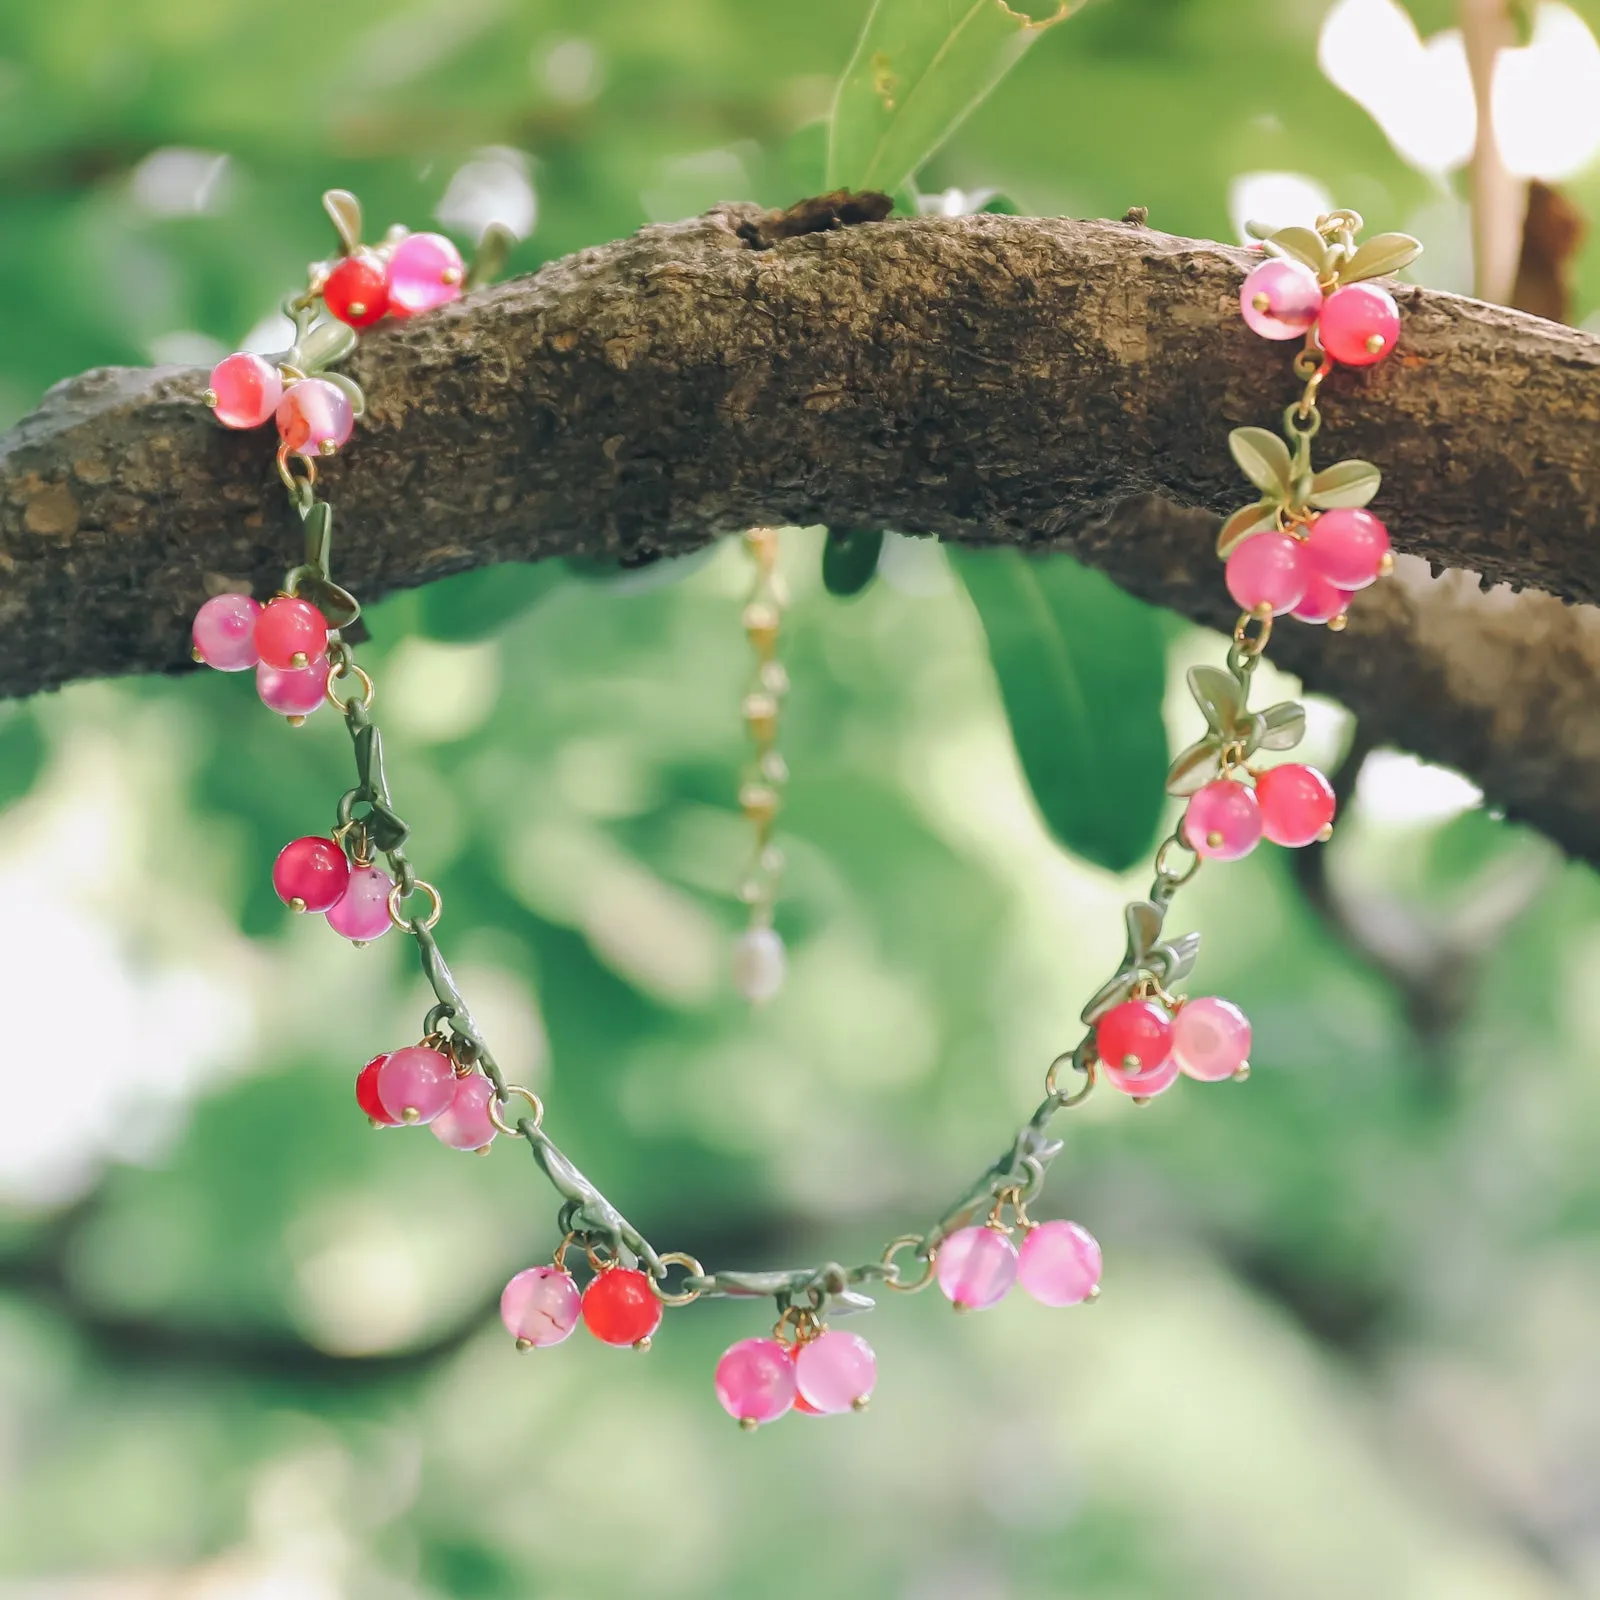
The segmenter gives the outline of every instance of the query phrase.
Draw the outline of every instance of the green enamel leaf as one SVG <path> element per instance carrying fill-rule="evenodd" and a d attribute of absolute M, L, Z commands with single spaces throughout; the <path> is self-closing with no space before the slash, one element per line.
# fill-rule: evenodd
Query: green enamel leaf
<path fill-rule="evenodd" d="M 1282 257 L 1300 262 L 1321 275 L 1328 262 L 1328 247 L 1325 241 L 1311 229 L 1291 226 L 1264 235 L 1264 241 L 1269 251 Z"/>
<path fill-rule="evenodd" d="M 1423 247 L 1417 239 L 1402 233 L 1383 233 L 1375 236 L 1360 245 L 1350 259 L 1339 268 L 1340 283 L 1349 283 L 1400 271 L 1419 256 Z"/>
<path fill-rule="evenodd" d="M 1162 812 L 1168 750 L 1162 712 L 1165 675 L 1164 637 L 1159 614 L 1064 555 L 1032 559 L 1015 550 L 949 548 L 952 568 L 963 578 L 981 619 L 1020 762 L 1043 819 L 1059 841 L 1072 852 L 1111 871 L 1127 871 L 1149 851 Z"/>
<path fill-rule="evenodd" d="M 307 374 L 318 373 L 344 359 L 355 350 L 358 340 L 357 330 L 342 322 L 330 318 L 314 326 L 297 343 L 289 353 L 289 363 Z"/>
<path fill-rule="evenodd" d="M 1187 680 L 1190 691 L 1213 733 L 1225 738 L 1233 735 L 1244 712 L 1244 692 L 1237 680 L 1224 670 L 1208 665 L 1197 665 L 1188 671 Z"/>
<path fill-rule="evenodd" d="M 913 176 L 1046 30 L 1068 17 L 1084 0 L 1061 0 L 1052 14 L 1035 20 L 1000 0 L 952 0 L 947 4 L 918 0 L 875 0 L 853 55 L 839 83 L 830 121 L 826 185 L 893 192 Z"/>
<path fill-rule="evenodd" d="M 1187 797 L 1219 775 L 1221 770 L 1220 747 L 1215 739 L 1206 739 L 1197 742 L 1180 753 L 1169 767 L 1166 782 L 1167 793 L 1174 796 Z"/>
<path fill-rule="evenodd" d="M 1258 714 L 1260 729 L 1253 744 L 1255 748 L 1276 751 L 1286 751 L 1298 745 L 1304 737 L 1306 724 L 1305 707 L 1295 702 L 1283 702 L 1267 708 Z"/>
<path fill-rule="evenodd" d="M 1281 438 L 1265 429 L 1257 427 L 1244 427 L 1233 430 L 1229 436 L 1230 450 L 1245 476 L 1264 493 L 1286 500 L 1291 492 L 1292 463 L 1288 447 Z"/>
<path fill-rule="evenodd" d="M 1381 484 L 1381 472 L 1371 463 L 1356 458 L 1336 463 L 1316 474 L 1311 483 L 1307 503 L 1318 509 L 1355 508 L 1364 507 L 1374 498 Z"/>
<path fill-rule="evenodd" d="M 1217 554 L 1224 561 L 1243 540 L 1253 534 L 1274 526 L 1277 519 L 1277 501 L 1263 500 L 1234 512 L 1224 523 L 1218 537 Z"/>
<path fill-rule="evenodd" d="M 885 536 L 882 529 L 830 529 L 823 552 L 821 567 L 824 586 L 829 593 L 841 597 L 852 597 L 864 591 L 875 575 Z"/>
<path fill-rule="evenodd" d="M 322 198 L 323 206 L 339 237 L 345 255 L 353 254 L 360 246 L 363 222 L 361 204 L 351 192 L 341 189 L 333 189 L 325 192 Z"/>

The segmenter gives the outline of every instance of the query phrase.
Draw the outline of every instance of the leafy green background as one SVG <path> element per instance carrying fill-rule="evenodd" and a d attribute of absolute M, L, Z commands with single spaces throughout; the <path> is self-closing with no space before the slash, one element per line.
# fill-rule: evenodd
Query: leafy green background
<path fill-rule="evenodd" d="M 372 1134 L 349 1101 L 354 1067 L 415 1028 L 419 985 L 398 938 L 357 952 L 276 905 L 265 868 L 284 839 L 326 825 L 349 749 L 326 713 L 295 734 L 258 709 L 246 681 L 199 676 L 83 686 L 0 714 L 0 935 L 11 1003 L 0 1177 L 0 1596 L 849 1596 L 1500 1600 L 1598 1593 L 1600 1080 L 1588 995 L 1600 898 L 1591 875 L 1477 808 L 1450 777 L 1374 760 L 1327 863 L 1337 923 L 1276 850 L 1199 880 L 1180 912 L 1207 935 L 1196 987 L 1236 998 L 1257 1026 L 1250 1084 L 1179 1087 L 1148 1111 L 1104 1094 L 1075 1115 L 1042 1211 L 1081 1219 L 1106 1246 L 1106 1295 L 1095 1309 L 1052 1313 L 1022 1300 L 959 1320 L 934 1296 L 883 1305 L 868 1321 L 883 1376 L 870 1414 L 738 1434 L 710 1395 L 716 1354 L 764 1318 L 727 1303 L 676 1313 L 643 1359 L 586 1340 L 517 1359 L 491 1313 L 500 1283 L 554 1246 L 550 1199 L 524 1158 L 465 1161 L 422 1134 Z M 423 869 L 446 893 L 445 943 L 513 1074 L 546 1092 L 561 1143 L 659 1243 L 733 1266 L 861 1256 L 924 1219 L 1000 1148 L 1120 947 L 1120 903 L 1143 884 L 1058 848 L 1025 786 L 976 611 L 936 546 L 891 534 L 867 591 L 846 603 L 825 593 L 816 529 L 786 533 L 790 867 L 779 922 L 794 957 L 785 995 L 754 1015 L 726 992 L 725 946 L 737 923 L 741 556 L 611 582 L 534 568 L 466 575 L 370 612 L 390 770 Z M 0 14 L 0 406 L 13 420 L 53 381 L 96 363 L 205 358 L 240 341 L 327 242 L 318 190 L 349 185 L 374 219 L 423 223 L 465 161 L 527 162 L 539 214 L 513 269 L 729 198 L 787 204 L 818 181 L 823 117 L 863 22 L 861 0 L 347 3 L 301 14 L 252 0 L 56 0 Z M 1306 173 L 1380 227 L 1426 234 L 1423 278 L 1461 286 L 1462 190 L 1406 168 L 1372 120 L 1318 73 L 1319 0 L 1100 0 L 1045 35 L 921 175 L 922 189 L 1001 190 L 1027 211 L 1114 216 L 1138 202 L 1169 231 L 1229 238 L 1229 181 L 1264 168 Z M 1089 699 L 1114 682 L 1142 704 L 1144 734 L 1081 775 L 1118 867 L 1144 849 L 1156 696 L 1174 749 L 1199 732 L 1180 680 L 1220 642 L 1120 601 L 1115 637 L 1079 654 Z M 1058 725 L 1051 674 L 1006 681 L 1018 728 Z M 1335 766 L 1353 731 L 1337 708 L 1313 702 L 1310 756 Z M 1026 579 L 1064 604 L 1096 581 L 1058 565 Z M 1579 260 L 1581 315 L 1600 304 L 1595 251 Z M 1062 805 L 1080 806 L 1063 722 Z"/>

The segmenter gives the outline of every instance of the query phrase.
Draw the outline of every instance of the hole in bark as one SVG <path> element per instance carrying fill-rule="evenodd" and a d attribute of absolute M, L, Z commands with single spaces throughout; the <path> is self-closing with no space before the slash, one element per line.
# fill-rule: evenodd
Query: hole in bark
<path fill-rule="evenodd" d="M 803 200 L 785 210 L 770 212 L 757 219 L 740 223 L 737 235 L 753 250 L 770 249 L 783 240 L 886 219 L 894 208 L 891 197 L 880 192 L 839 190 L 825 195 Z"/>

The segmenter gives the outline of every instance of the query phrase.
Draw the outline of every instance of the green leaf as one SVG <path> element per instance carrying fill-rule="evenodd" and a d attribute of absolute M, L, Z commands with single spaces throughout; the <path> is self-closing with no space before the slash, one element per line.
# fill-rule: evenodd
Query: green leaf
<path fill-rule="evenodd" d="M 1352 257 L 1340 267 L 1338 275 L 1341 283 L 1349 283 L 1400 271 L 1419 256 L 1423 247 L 1419 241 L 1408 235 L 1396 232 L 1376 235 L 1359 246 Z"/>
<path fill-rule="evenodd" d="M 1261 730 L 1255 742 L 1255 748 L 1274 751 L 1285 751 L 1293 748 L 1301 742 L 1305 734 L 1306 718 L 1303 705 L 1291 701 L 1270 706 L 1257 715 Z"/>
<path fill-rule="evenodd" d="M 1220 747 L 1214 737 L 1198 741 L 1183 751 L 1174 759 L 1168 770 L 1166 788 L 1168 794 L 1180 797 L 1187 797 L 1219 775 L 1221 770 Z"/>
<path fill-rule="evenodd" d="M 1246 537 L 1275 525 L 1277 518 L 1277 501 L 1263 500 L 1233 513 L 1224 523 L 1218 537 L 1217 552 L 1219 558 L 1225 559 Z"/>
<path fill-rule="evenodd" d="M 1229 447 L 1236 461 L 1249 480 L 1265 493 L 1284 500 L 1290 496 L 1292 479 L 1292 463 L 1288 447 L 1282 439 L 1265 429 L 1257 427 L 1244 427 L 1233 430 L 1229 436 Z"/>
<path fill-rule="evenodd" d="M 1127 871 L 1149 850 L 1163 807 L 1168 748 L 1162 716 L 1166 656 L 1158 613 L 1065 556 L 1031 559 L 1016 551 L 949 548 L 953 569 L 963 577 L 983 625 L 1019 758 L 1043 818 L 1058 840 L 1074 853 L 1111 871 Z"/>
<path fill-rule="evenodd" d="M 863 592 L 875 575 L 884 537 L 882 529 L 829 529 L 822 556 L 822 574 L 824 585 L 828 592 L 840 597 L 853 597 Z"/>
<path fill-rule="evenodd" d="M 1208 725 L 1215 734 L 1226 738 L 1234 735 L 1244 710 L 1244 690 L 1230 673 L 1211 665 L 1198 665 L 1188 670 L 1187 679 L 1191 694 L 1205 717 Z"/>
<path fill-rule="evenodd" d="M 874 0 L 854 53 L 839 82 L 830 123 L 826 187 L 894 191 L 913 176 L 1044 32 L 1074 12 L 1084 0 L 1061 0 L 1052 15 L 1035 20 L 1000 0 Z"/>
<path fill-rule="evenodd" d="M 562 561 L 553 559 L 534 563 L 511 563 L 465 572 L 430 584 L 420 593 L 421 629 L 433 639 L 456 642 L 479 640 L 499 630 L 569 576 Z"/>
<path fill-rule="evenodd" d="M 1320 275 L 1325 269 L 1328 258 L 1328 244 L 1314 231 L 1305 227 L 1290 226 L 1264 235 L 1264 242 L 1269 251 L 1282 257 L 1298 261 Z"/>
<path fill-rule="evenodd" d="M 36 718 L 29 708 L 13 705 L 0 720 L 0 809 L 8 806 L 27 794 L 32 787 L 44 763 L 46 746 Z"/>
<path fill-rule="evenodd" d="M 1381 483 L 1381 472 L 1371 463 L 1355 458 L 1332 464 L 1314 476 L 1307 502 L 1318 509 L 1357 508 L 1366 506 L 1377 493 Z"/>

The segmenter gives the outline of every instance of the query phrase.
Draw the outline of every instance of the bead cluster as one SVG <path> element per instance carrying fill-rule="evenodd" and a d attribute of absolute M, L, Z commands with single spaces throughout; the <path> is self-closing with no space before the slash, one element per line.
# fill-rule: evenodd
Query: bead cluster
<path fill-rule="evenodd" d="M 198 610 L 192 625 L 192 655 L 196 661 L 227 673 L 255 669 L 257 693 L 265 706 L 298 727 L 325 702 L 332 667 L 328 654 L 331 632 L 323 613 L 308 600 L 282 593 L 263 606 L 247 594 L 226 593 L 214 596 Z"/>
<path fill-rule="evenodd" d="M 1237 429 L 1230 440 L 1237 461 L 1265 498 L 1229 517 L 1218 544 L 1231 597 L 1248 613 L 1261 618 L 1289 614 L 1304 622 L 1343 628 L 1351 596 L 1393 569 L 1388 532 L 1381 520 L 1364 509 L 1379 487 L 1379 471 L 1364 461 L 1345 461 L 1313 474 L 1309 446 L 1321 423 L 1315 397 L 1334 364 L 1369 367 L 1391 353 L 1400 334 L 1399 310 L 1391 293 L 1366 279 L 1400 270 L 1421 251 L 1417 241 L 1404 234 L 1384 234 L 1356 246 L 1361 220 L 1354 212 L 1336 211 L 1318 219 L 1316 229 L 1288 228 L 1265 233 L 1262 245 L 1272 256 L 1252 269 L 1240 289 L 1240 306 L 1247 326 L 1270 341 L 1306 337 L 1294 367 L 1307 385 L 1300 401 L 1285 414 L 1285 432 L 1294 453 L 1276 435 L 1259 428 Z"/>
<path fill-rule="evenodd" d="M 719 1359 L 712 1383 L 720 1405 L 747 1430 L 794 1411 L 814 1415 L 863 1409 L 876 1384 L 877 1360 L 865 1338 L 830 1326 L 829 1317 L 871 1309 L 870 1285 L 910 1294 L 935 1283 L 958 1312 L 994 1307 L 1017 1285 L 1044 1306 L 1080 1305 L 1098 1297 L 1103 1262 L 1097 1240 L 1075 1221 L 1032 1222 L 1025 1209 L 1062 1146 L 1049 1127 L 1102 1081 L 1143 1103 L 1185 1076 L 1204 1083 L 1247 1077 L 1252 1028 L 1242 1011 L 1224 998 L 1181 994 L 1199 956 L 1199 934 L 1164 931 L 1175 894 L 1209 860 L 1238 860 L 1263 837 L 1293 847 L 1326 837 L 1335 811 L 1331 786 L 1310 766 L 1255 764 L 1258 753 L 1292 750 L 1305 734 L 1305 709 L 1292 701 L 1252 709 L 1249 693 L 1275 614 L 1304 610 L 1313 577 L 1346 595 L 1384 570 L 1388 538 L 1350 517 L 1377 491 L 1378 471 L 1362 461 L 1311 472 L 1308 447 L 1321 422 L 1313 401 L 1330 363 L 1366 325 L 1344 299 L 1365 272 L 1389 270 L 1416 242 L 1388 235 L 1356 250 L 1353 214 L 1335 213 L 1311 230 L 1285 230 L 1267 240 L 1279 259 L 1256 268 L 1245 314 L 1307 336 L 1305 394 L 1285 415 L 1285 441 L 1259 428 L 1234 431 L 1232 452 L 1265 498 L 1231 518 L 1222 533 L 1225 559 L 1265 538 L 1286 538 L 1308 579 L 1293 602 L 1272 544 L 1229 573 L 1229 587 L 1246 594 L 1225 667 L 1194 666 L 1187 678 L 1207 731 L 1171 763 L 1166 788 L 1188 802 L 1177 829 L 1158 848 L 1149 896 L 1126 907 L 1127 950 L 1115 973 L 1082 1008 L 1083 1038 L 1048 1067 L 1043 1100 L 999 1158 L 925 1232 L 896 1238 L 876 1260 L 771 1271 L 707 1270 L 690 1255 L 656 1249 L 549 1139 L 537 1095 L 507 1084 L 431 934 L 442 908 L 437 891 L 416 876 L 403 848 L 409 829 L 394 811 L 371 707 L 374 689 L 339 633 L 360 609 L 327 573 L 331 508 L 314 495 L 316 428 L 279 447 L 279 470 L 306 527 L 307 557 L 266 607 L 241 594 L 214 596 L 194 620 L 195 655 L 225 672 L 256 668 L 263 700 L 296 721 L 326 698 L 341 709 L 354 751 L 358 781 L 340 800 L 332 836 L 305 836 L 286 845 L 273 864 L 273 888 L 292 910 L 324 915 L 337 932 L 360 944 L 396 926 L 412 937 L 434 996 L 419 1043 L 376 1055 L 356 1074 L 355 1101 L 375 1128 L 427 1125 L 448 1148 L 487 1153 L 501 1135 L 522 1141 L 561 1200 L 554 1260 L 516 1273 L 501 1295 L 501 1320 L 521 1350 L 559 1345 L 581 1322 L 603 1344 L 648 1349 L 667 1309 L 709 1295 L 773 1300 L 780 1316 L 772 1334 L 740 1339 Z M 750 939 L 771 938 L 771 893 L 779 866 L 769 838 L 784 772 L 776 747 L 778 704 L 787 683 L 775 651 L 782 602 L 773 529 L 746 536 L 759 576 L 744 617 L 757 668 L 744 708 L 756 755 L 740 801 L 757 830 Z M 405 234 L 388 254 L 362 251 L 355 202 L 337 191 L 327 201 L 346 252 L 295 303 L 297 372 L 349 350 L 349 327 L 375 321 L 381 294 L 391 315 L 426 307 L 405 297 Z M 750 944 L 740 982 L 752 999 L 773 993 L 782 977 L 782 944 Z M 240 388 L 226 397 L 230 415 L 271 411 L 244 392 L 252 369 L 240 368 Z M 458 286 L 417 246 L 436 305 Z M 1394 344 L 1393 330 L 1380 318 L 1359 347 L 1375 360 Z M 314 675 L 318 692 L 290 696 L 278 680 Z M 1275 270 L 1297 254 L 1322 262 L 1310 275 Z M 590 1271 L 581 1289 L 565 1259 L 577 1246 Z M 432 901 L 427 916 L 404 910 L 418 890 Z M 529 1108 L 513 1125 L 504 1108 L 517 1095 Z M 342 698 L 332 686 L 350 674 L 362 688 Z M 921 1265 L 913 1276 L 900 1265 L 906 1251 Z"/>

